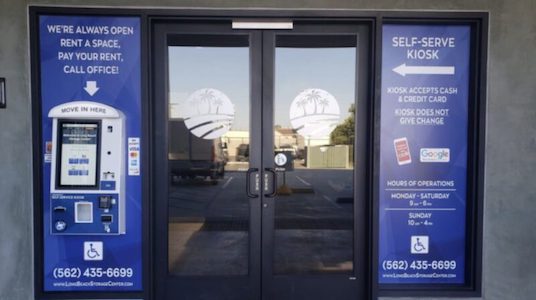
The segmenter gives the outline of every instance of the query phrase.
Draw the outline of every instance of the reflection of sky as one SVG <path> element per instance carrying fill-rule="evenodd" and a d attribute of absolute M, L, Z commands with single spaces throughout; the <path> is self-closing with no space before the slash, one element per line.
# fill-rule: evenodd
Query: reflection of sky
<path fill-rule="evenodd" d="M 170 102 L 171 104 L 186 100 L 190 94 L 201 88 L 213 88 L 225 93 L 234 104 L 235 110 L 235 119 L 231 130 L 248 130 L 249 118 L 249 50 L 247 47 L 196 47 L 178 46 L 176 47 L 169 47 L 169 62 Z"/>
<path fill-rule="evenodd" d="M 355 48 L 277 48 L 276 53 L 275 70 L 275 117 L 274 124 L 290 128 L 289 115 L 289 110 L 291 102 L 299 93 L 308 88 L 318 88 L 328 91 L 337 99 L 341 112 L 340 123 L 348 116 L 348 110 L 355 97 Z M 235 117 L 234 124 L 231 130 L 248 130 L 249 118 L 249 49 L 245 47 L 197 47 L 175 46 L 169 48 L 170 104 L 186 100 L 191 93 L 202 88 L 215 88 L 227 95 L 235 105 Z"/>
<path fill-rule="evenodd" d="M 289 109 L 293 99 L 301 92 L 308 88 L 318 88 L 326 91 L 333 95 L 339 104 L 341 114 L 340 123 L 348 116 L 348 110 L 351 104 L 354 103 L 355 87 L 355 48 L 276 48 L 275 75 L 275 117 L 274 124 L 286 127 L 290 127 L 289 115 Z"/>

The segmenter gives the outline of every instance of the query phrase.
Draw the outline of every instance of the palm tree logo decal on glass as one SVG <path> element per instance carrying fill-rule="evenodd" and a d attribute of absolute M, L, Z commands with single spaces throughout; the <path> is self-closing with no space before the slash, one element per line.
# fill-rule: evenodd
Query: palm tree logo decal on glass
<path fill-rule="evenodd" d="M 340 109 L 338 103 L 333 95 L 322 89 L 311 88 L 303 91 L 295 97 L 290 107 L 290 119 L 292 127 L 301 135 L 308 138 L 324 138 L 330 135 L 339 121 L 340 115 Z"/>
<path fill-rule="evenodd" d="M 186 126 L 192 134 L 200 138 L 207 139 L 214 139 L 219 137 L 229 131 L 233 124 L 235 112 L 233 103 L 230 100 L 224 93 L 216 89 L 210 88 L 204 88 L 195 91 L 187 98 L 179 114 L 184 120 Z"/>

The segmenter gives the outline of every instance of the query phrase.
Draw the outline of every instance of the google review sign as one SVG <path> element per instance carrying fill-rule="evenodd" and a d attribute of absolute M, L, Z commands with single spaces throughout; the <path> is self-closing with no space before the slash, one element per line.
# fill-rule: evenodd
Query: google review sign
<path fill-rule="evenodd" d="M 450 149 L 448 148 L 421 148 L 420 151 L 420 162 L 439 162 L 446 163 L 450 161 Z"/>

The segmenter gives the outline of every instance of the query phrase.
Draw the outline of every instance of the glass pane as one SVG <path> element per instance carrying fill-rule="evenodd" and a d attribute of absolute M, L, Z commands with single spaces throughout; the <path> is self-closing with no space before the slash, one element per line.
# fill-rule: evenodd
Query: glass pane
<path fill-rule="evenodd" d="M 169 193 L 169 274 L 174 275 L 244 275 L 248 273 L 249 249 L 249 202 L 245 192 L 245 175 L 249 165 L 249 52 L 247 36 L 226 37 L 224 45 L 218 45 L 215 40 L 205 36 L 186 36 L 176 38 L 174 46 L 168 47 L 169 59 L 169 108 L 168 131 Z"/>
<path fill-rule="evenodd" d="M 274 273 L 282 274 L 350 273 L 353 268 L 353 169 L 354 125 L 356 73 L 356 38 L 352 36 L 344 37 L 313 36 L 291 37 L 280 36 L 277 41 L 275 69 L 275 97 L 274 160 L 278 174 L 278 193 L 275 203 L 275 236 Z"/>

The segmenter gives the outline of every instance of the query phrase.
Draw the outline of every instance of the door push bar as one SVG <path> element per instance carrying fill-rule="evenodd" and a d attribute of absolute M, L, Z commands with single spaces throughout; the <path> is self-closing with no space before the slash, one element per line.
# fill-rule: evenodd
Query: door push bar
<path fill-rule="evenodd" d="M 277 192 L 277 175 L 274 169 L 272 168 L 265 168 L 264 177 L 264 192 L 265 192 L 264 196 L 267 197 L 272 198 L 276 196 Z M 269 178 L 268 173 L 272 173 L 271 186 L 271 190 L 270 193 L 268 189 L 269 185 Z"/>
<path fill-rule="evenodd" d="M 260 170 L 257 168 L 249 168 L 246 174 L 246 192 L 248 197 L 251 198 L 257 198 L 259 197 L 260 185 L 260 176 L 258 172 Z M 255 178 L 254 191 L 257 193 L 252 193 L 251 190 L 251 176 L 254 172 L 255 174 Z"/>
<path fill-rule="evenodd" d="M 249 168 L 246 174 L 246 193 L 249 198 L 258 198 L 260 189 L 260 174 L 258 173 L 259 169 L 257 168 Z M 271 198 L 275 197 L 277 192 L 277 176 L 275 170 L 272 168 L 265 168 L 265 171 L 263 175 L 264 182 L 264 192 L 265 192 L 264 196 Z M 254 184 L 253 191 L 252 193 L 251 178 L 253 173 L 254 175 Z M 269 174 L 271 174 L 271 180 L 269 175 Z"/>

